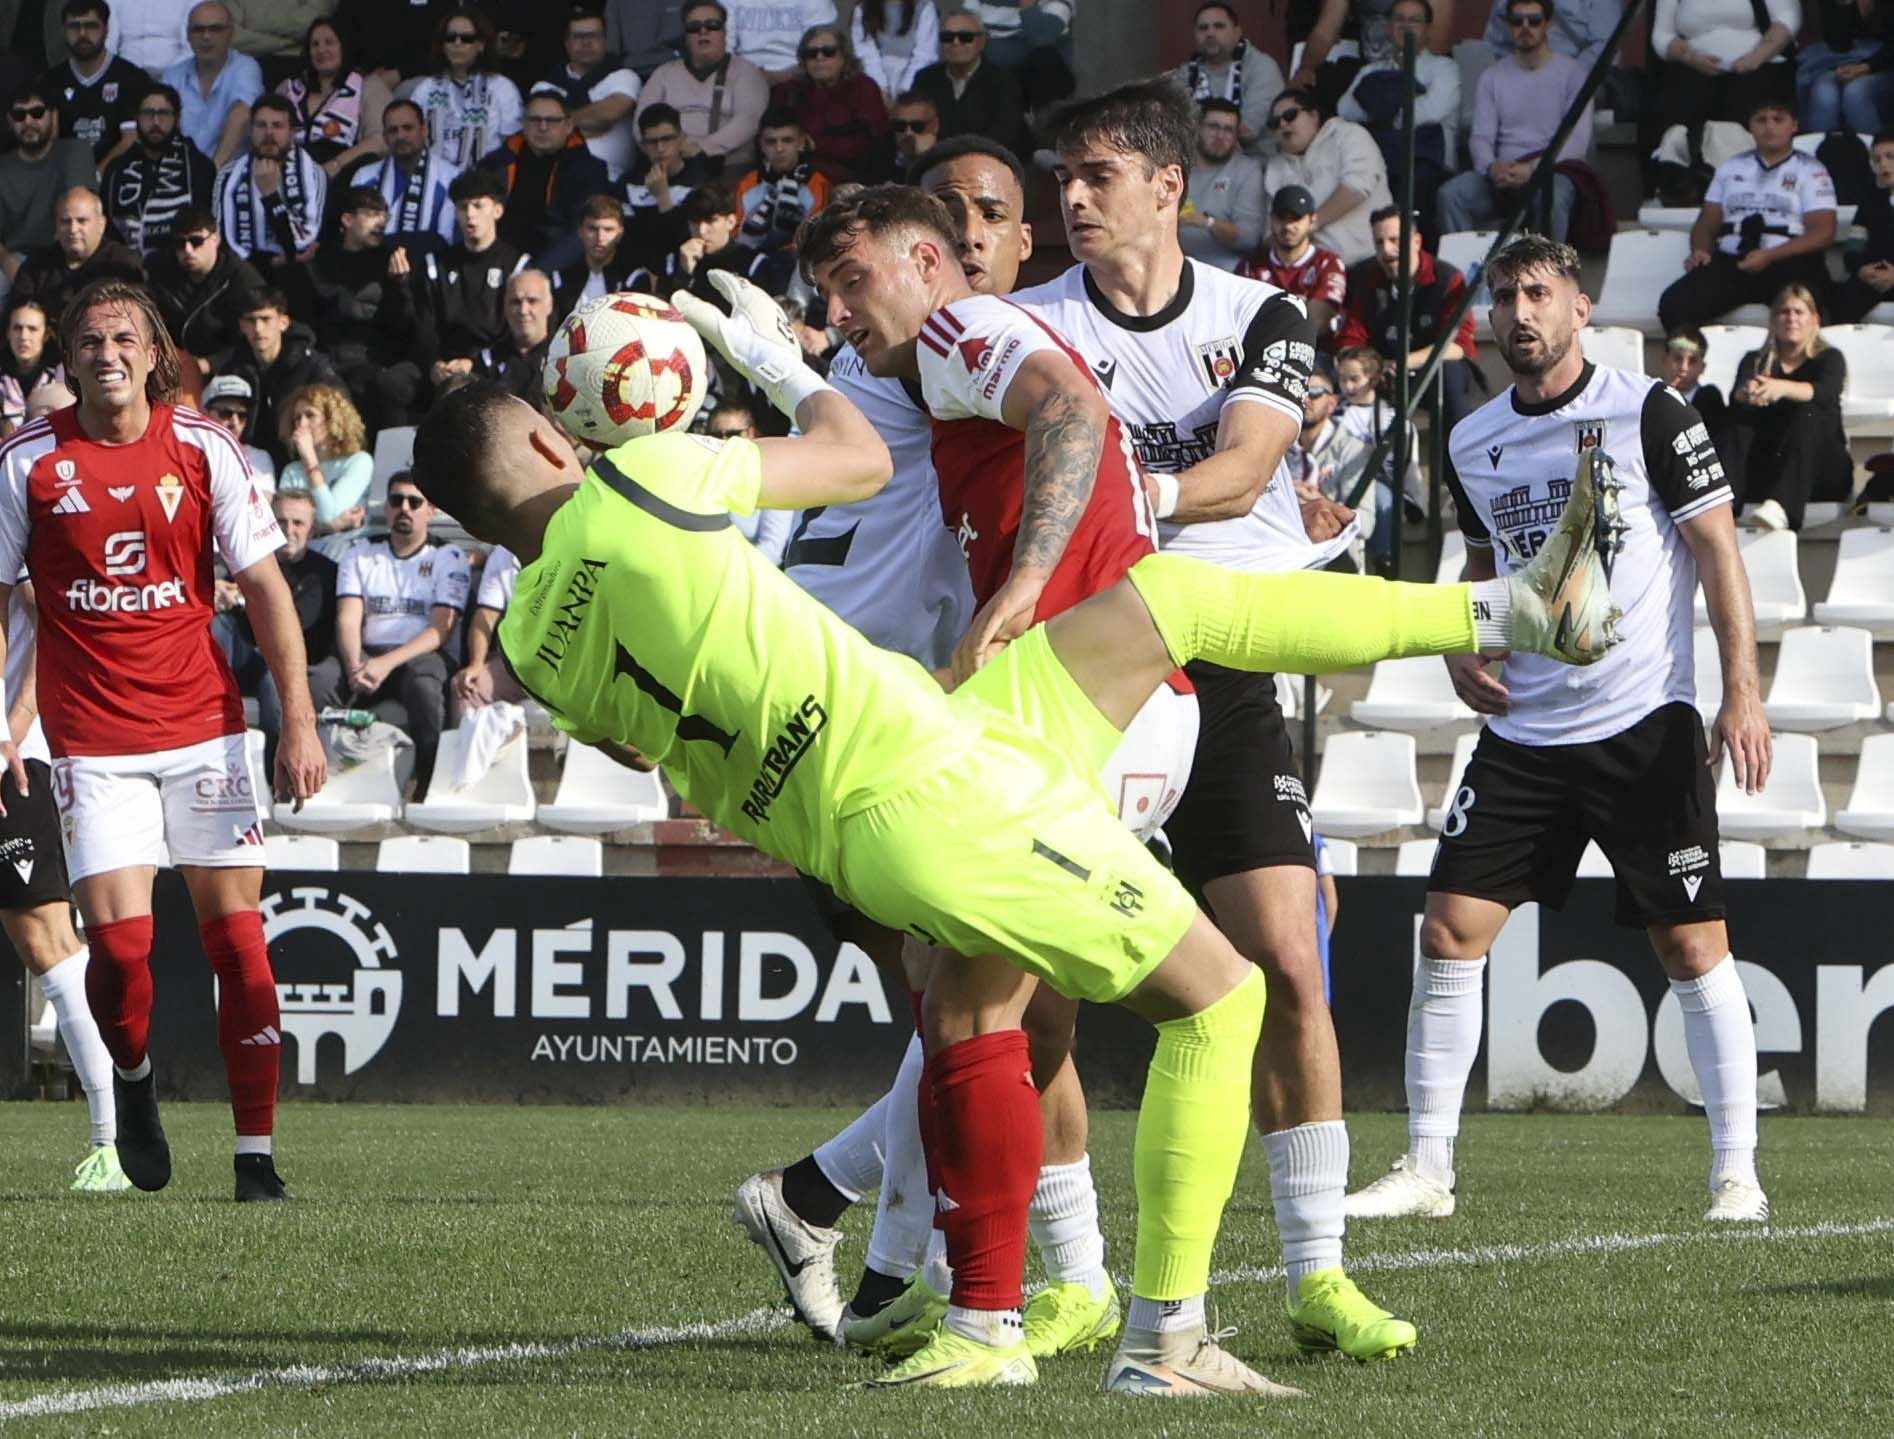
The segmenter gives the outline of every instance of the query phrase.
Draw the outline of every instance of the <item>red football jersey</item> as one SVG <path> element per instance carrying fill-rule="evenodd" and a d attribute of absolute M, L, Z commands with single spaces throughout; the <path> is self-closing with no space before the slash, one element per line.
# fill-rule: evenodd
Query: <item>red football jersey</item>
<path fill-rule="evenodd" d="M 23 566 L 34 583 L 39 609 L 37 686 L 44 727 L 54 757 L 149 754 L 243 732 L 244 720 L 238 686 L 208 626 L 213 615 L 212 539 L 232 575 L 278 549 L 283 539 L 269 506 L 250 476 L 247 463 L 229 433 L 193 410 L 154 405 L 144 438 L 122 446 L 93 441 L 80 430 L 75 406 L 24 427 L 0 448 L 0 574 L 17 575 Z"/>
<path fill-rule="evenodd" d="M 1329 302 L 1337 308 L 1337 313 L 1317 338 L 1325 344 L 1330 341 L 1340 324 L 1340 309 L 1345 305 L 1347 293 L 1347 272 L 1341 258 L 1334 252 L 1312 245 L 1299 263 L 1291 264 L 1282 260 L 1272 246 L 1266 246 L 1258 257 L 1243 261 L 1237 268 L 1237 274 L 1271 283 L 1293 295 Z"/>

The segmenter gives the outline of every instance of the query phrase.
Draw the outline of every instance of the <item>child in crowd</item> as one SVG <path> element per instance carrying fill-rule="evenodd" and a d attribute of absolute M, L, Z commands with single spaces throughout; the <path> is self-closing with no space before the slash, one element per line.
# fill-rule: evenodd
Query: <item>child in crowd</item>
<path fill-rule="evenodd" d="M 1875 306 L 1894 300 L 1894 132 L 1877 135 L 1869 152 L 1877 190 L 1857 208 L 1855 224 L 1866 231 L 1866 242 L 1858 255 L 1849 256 L 1852 277 L 1830 293 L 1826 323 L 1855 323 L 1866 319 Z"/>

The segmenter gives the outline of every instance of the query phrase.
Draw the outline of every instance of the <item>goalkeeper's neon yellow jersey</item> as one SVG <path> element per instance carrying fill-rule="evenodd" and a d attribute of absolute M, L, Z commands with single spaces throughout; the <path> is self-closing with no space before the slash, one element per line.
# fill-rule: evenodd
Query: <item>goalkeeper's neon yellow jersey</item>
<path fill-rule="evenodd" d="M 762 477 L 762 454 L 752 441 L 665 434 L 636 439 L 600 458 L 548 524 L 540 557 L 523 567 L 497 635 L 518 680 L 576 740 L 628 743 L 662 766 L 680 792 L 709 817 L 757 847 L 827 881 L 835 874 L 835 819 L 868 808 L 948 763 L 974 737 L 966 720 L 927 672 L 907 658 L 876 648 L 775 569 L 734 527 L 729 515 L 755 509 Z"/>

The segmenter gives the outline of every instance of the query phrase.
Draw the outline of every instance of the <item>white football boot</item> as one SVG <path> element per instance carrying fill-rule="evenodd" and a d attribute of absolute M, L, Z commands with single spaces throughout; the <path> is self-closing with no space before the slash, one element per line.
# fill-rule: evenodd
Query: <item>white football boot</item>
<path fill-rule="evenodd" d="M 834 1251 L 841 1237 L 840 1229 L 811 1226 L 792 1211 L 783 1198 L 781 1169 L 751 1175 L 737 1190 L 731 1218 L 772 1261 L 797 1316 L 822 1339 L 836 1343 L 844 1307 L 835 1275 Z"/>
<path fill-rule="evenodd" d="M 1422 1173 L 1413 1155 L 1405 1154 L 1395 1160 L 1388 1173 L 1344 1198 L 1344 1215 L 1349 1219 L 1423 1218 L 1446 1218 L 1453 1216 L 1456 1200 L 1451 1182 L 1444 1184 Z"/>
<path fill-rule="evenodd" d="M 1714 1187 L 1710 1206 L 1703 1217 L 1706 1222 L 1739 1223 L 1766 1223 L 1770 1217 L 1770 1206 L 1765 1192 L 1758 1184 L 1737 1178 L 1726 1178 Z"/>

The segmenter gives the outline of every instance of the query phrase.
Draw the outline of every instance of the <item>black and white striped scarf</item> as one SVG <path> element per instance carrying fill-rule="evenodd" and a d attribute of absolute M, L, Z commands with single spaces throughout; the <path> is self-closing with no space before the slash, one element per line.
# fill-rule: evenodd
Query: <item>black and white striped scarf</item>
<path fill-rule="evenodd" d="M 108 213 L 130 246 L 147 254 L 169 239 L 175 213 L 193 203 L 187 147 L 189 143 L 181 133 L 175 133 L 161 155 L 154 161 L 139 146 L 127 164 L 116 168 L 106 200 Z"/>
<path fill-rule="evenodd" d="M 756 207 L 747 213 L 742 226 L 743 243 L 752 249 L 775 249 L 793 242 L 797 228 L 805 217 L 805 187 L 811 173 L 811 161 L 806 157 L 791 172 L 772 180 L 767 169 L 761 170 L 758 188 L 764 195 Z"/>
<path fill-rule="evenodd" d="M 1214 96 L 1211 80 L 1201 60 L 1193 56 L 1187 71 L 1188 86 L 1192 98 L 1200 102 L 1210 98 L 1227 99 L 1240 108 L 1242 101 L 1243 67 L 1249 47 L 1248 40 L 1241 40 L 1235 49 L 1230 62 L 1227 95 Z"/>
<path fill-rule="evenodd" d="M 231 163 L 219 183 L 220 214 L 224 239 L 241 258 L 249 258 L 259 250 L 276 253 L 280 243 L 264 221 L 264 198 L 255 191 L 252 175 L 253 156 L 247 152 Z M 281 162 L 281 199 L 288 213 L 292 235 L 298 251 L 315 241 L 322 216 L 309 213 L 309 198 L 318 188 L 312 173 L 319 167 L 305 149 L 294 145 Z"/>
<path fill-rule="evenodd" d="M 429 149 L 422 152 L 406 182 L 406 188 L 395 207 L 388 230 L 390 234 L 410 233 L 425 229 L 433 229 L 432 217 L 427 214 L 427 202 L 433 187 L 434 153 Z M 384 198 L 394 201 L 390 190 L 400 174 L 392 157 L 385 161 L 383 189 Z"/>

